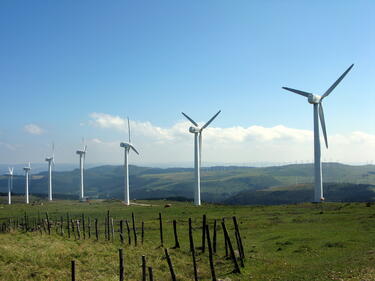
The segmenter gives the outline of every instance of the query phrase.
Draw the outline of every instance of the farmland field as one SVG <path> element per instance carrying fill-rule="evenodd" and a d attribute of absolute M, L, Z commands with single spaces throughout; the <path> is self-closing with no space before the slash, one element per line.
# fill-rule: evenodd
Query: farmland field
<path fill-rule="evenodd" d="M 208 204 L 196 208 L 190 202 L 138 201 L 136 205 L 126 207 L 119 201 L 96 200 L 89 202 L 65 201 L 45 202 L 27 206 L 19 203 L 11 205 L 0 205 L 0 223 L 11 222 L 11 229 L 7 232 L 0 233 L 0 280 L 71 280 L 71 261 L 76 260 L 76 280 L 119 280 L 118 259 L 118 248 L 124 248 L 124 270 L 125 280 L 142 280 L 141 256 L 145 255 L 147 264 L 153 268 L 154 280 L 172 280 L 159 235 L 159 211 L 163 219 L 163 246 L 169 250 L 177 280 L 194 280 L 192 261 L 189 244 L 188 219 L 192 219 L 193 232 L 197 258 L 198 280 L 211 280 L 207 240 L 204 254 L 200 248 L 202 244 L 202 215 L 206 214 L 212 242 L 214 220 L 217 219 L 217 251 L 213 256 L 217 279 L 228 280 L 375 280 L 375 205 L 368 203 L 345 203 L 305 204 L 270 206 L 231 206 Z M 225 258 L 225 247 L 221 220 L 224 218 L 236 255 L 238 250 L 234 232 L 233 215 L 237 218 L 244 248 L 244 267 L 240 267 L 241 274 L 233 273 L 233 261 L 229 258 Z M 70 220 L 81 220 L 80 238 L 77 230 L 68 238 L 66 219 L 68 212 Z M 125 227 L 124 244 L 119 239 L 119 220 L 128 220 L 131 230 L 130 234 L 131 244 L 128 244 L 128 234 Z M 109 215 L 114 221 L 114 236 L 105 241 L 105 219 L 109 210 Z M 47 212 L 52 227 L 50 236 L 45 226 L 31 231 L 35 224 L 45 220 Z M 174 249 L 175 244 L 172 220 L 176 220 L 180 248 Z M 137 237 L 137 246 L 135 246 L 132 225 L 132 212 L 134 213 Z M 95 239 L 94 220 L 98 219 L 99 231 L 99 241 Z M 86 225 L 86 233 L 82 228 L 82 214 L 84 214 Z M 25 213 L 30 231 L 24 231 Z M 142 245 L 141 236 L 141 227 L 144 222 L 144 240 Z M 90 238 L 87 230 L 89 217 L 91 224 Z M 60 220 L 63 220 L 62 234 Z M 13 229 L 18 223 L 18 230 Z M 167 203 L 170 207 L 164 208 Z"/>

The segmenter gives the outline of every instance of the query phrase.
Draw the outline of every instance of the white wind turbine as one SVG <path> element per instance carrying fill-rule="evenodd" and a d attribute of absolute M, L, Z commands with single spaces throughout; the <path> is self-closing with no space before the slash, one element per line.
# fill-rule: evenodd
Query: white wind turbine
<path fill-rule="evenodd" d="M 81 150 L 77 150 L 76 153 L 77 154 L 79 155 L 80 175 L 80 199 L 81 201 L 85 201 L 84 192 L 84 183 L 83 176 L 85 160 L 85 156 L 87 151 L 87 145 L 84 144 L 84 140 L 83 142 L 83 149 Z"/>
<path fill-rule="evenodd" d="M 195 188 L 196 186 L 194 197 L 194 204 L 198 206 L 202 205 L 201 204 L 200 189 L 200 170 L 201 162 L 202 140 L 202 132 L 217 116 L 221 111 L 220 109 L 213 117 L 200 128 L 198 124 L 191 118 L 189 116 L 182 112 L 183 116 L 185 116 L 194 126 L 189 127 L 189 132 L 194 134 L 194 146 L 195 144 L 194 151 L 194 157 L 195 177 Z"/>
<path fill-rule="evenodd" d="M 321 155 L 321 151 L 319 133 L 319 118 L 321 125 L 326 146 L 328 149 L 328 143 L 325 123 L 323 110 L 322 103 L 323 99 L 329 95 L 353 67 L 353 63 L 332 85 L 325 93 L 321 96 L 306 92 L 286 87 L 283 87 L 283 89 L 290 91 L 308 98 L 308 102 L 314 106 L 314 164 L 314 177 L 315 181 L 314 188 L 314 202 L 320 202 L 324 200 L 323 191 L 322 176 Z"/>
<path fill-rule="evenodd" d="M 29 175 L 31 168 L 30 162 L 29 161 L 28 166 L 24 167 L 23 169 L 25 172 L 25 176 L 26 180 L 25 185 L 25 200 L 26 204 L 29 204 Z"/>
<path fill-rule="evenodd" d="M 125 205 L 130 205 L 129 185 L 129 177 L 128 156 L 131 148 L 136 154 L 140 155 L 139 154 L 138 152 L 135 148 L 131 143 L 131 139 L 130 124 L 129 118 L 127 118 L 128 124 L 128 135 L 129 141 L 127 142 L 121 142 L 119 146 L 124 148 L 124 178 L 125 190 L 124 201 Z"/>
<path fill-rule="evenodd" d="M 8 204 L 11 205 L 11 194 L 13 187 L 13 168 L 8 168 L 8 196 Z"/>
<path fill-rule="evenodd" d="M 48 157 L 44 160 L 48 162 L 48 176 L 49 174 L 48 181 L 48 197 L 49 201 L 52 201 L 52 164 L 53 166 L 55 165 L 54 158 L 54 144 L 52 144 L 52 156 L 50 157 Z"/>

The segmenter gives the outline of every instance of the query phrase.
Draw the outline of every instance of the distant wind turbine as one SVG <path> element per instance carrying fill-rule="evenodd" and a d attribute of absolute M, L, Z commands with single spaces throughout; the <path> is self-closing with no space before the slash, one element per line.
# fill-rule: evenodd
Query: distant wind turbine
<path fill-rule="evenodd" d="M 81 201 L 85 201 L 84 192 L 84 181 L 83 176 L 85 160 L 85 156 L 87 151 L 87 144 L 86 146 L 83 139 L 83 149 L 81 150 L 77 150 L 76 153 L 77 154 L 79 155 L 80 175 L 80 199 Z"/>
<path fill-rule="evenodd" d="M 49 174 L 48 183 L 48 197 L 49 201 L 52 201 L 52 164 L 53 166 L 55 165 L 54 158 L 54 142 L 52 145 L 52 156 L 50 157 L 48 157 L 44 160 L 48 162 L 48 176 Z"/>
<path fill-rule="evenodd" d="M 25 200 L 26 204 L 29 204 L 29 175 L 31 168 L 30 162 L 29 161 L 28 166 L 24 167 L 23 169 L 25 172 L 25 176 L 26 180 L 25 185 Z"/>
<path fill-rule="evenodd" d="M 13 187 L 13 168 L 8 168 L 8 204 L 11 205 L 11 194 Z"/>
<path fill-rule="evenodd" d="M 194 141 L 195 147 L 194 153 L 195 159 L 194 157 L 195 171 L 195 185 L 194 204 L 198 206 L 202 205 L 201 204 L 200 189 L 200 170 L 201 162 L 202 140 L 202 131 L 218 116 L 221 111 L 220 109 L 211 119 L 200 128 L 198 124 L 191 118 L 189 116 L 182 112 L 182 115 L 188 119 L 194 126 L 189 127 L 189 132 L 194 134 Z"/>
<path fill-rule="evenodd" d="M 124 179 L 125 189 L 124 193 L 125 193 L 124 197 L 124 201 L 125 205 L 130 205 L 130 201 L 129 184 L 129 171 L 128 156 L 131 148 L 136 154 L 140 155 L 139 154 L 138 152 L 135 148 L 131 143 L 131 136 L 130 123 L 129 118 L 127 118 L 128 124 L 128 142 L 121 142 L 119 146 L 124 148 Z"/>
<path fill-rule="evenodd" d="M 329 95 L 353 67 L 353 63 L 332 85 L 325 93 L 321 96 L 306 92 L 286 87 L 283 87 L 283 89 L 290 91 L 308 98 L 308 102 L 314 106 L 314 170 L 315 168 L 314 175 L 315 180 L 314 197 L 314 202 L 320 202 L 324 200 L 323 192 L 322 175 L 321 155 L 321 151 L 319 133 L 319 118 L 321 125 L 326 146 L 328 149 L 328 143 L 325 123 L 322 103 L 323 99 Z"/>

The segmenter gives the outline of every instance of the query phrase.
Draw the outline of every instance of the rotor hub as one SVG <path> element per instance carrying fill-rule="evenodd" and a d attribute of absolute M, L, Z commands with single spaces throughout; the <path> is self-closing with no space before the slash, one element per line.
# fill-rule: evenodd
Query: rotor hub
<path fill-rule="evenodd" d="M 320 103 L 321 99 L 321 96 L 317 95 L 310 94 L 308 97 L 308 102 L 311 104 L 316 104 Z"/>

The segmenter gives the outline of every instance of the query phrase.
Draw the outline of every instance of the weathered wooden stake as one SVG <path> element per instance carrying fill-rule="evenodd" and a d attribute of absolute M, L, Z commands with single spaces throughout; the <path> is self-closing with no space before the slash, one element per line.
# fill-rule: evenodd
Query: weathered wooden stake
<path fill-rule="evenodd" d="M 88 217 L 88 237 L 90 240 L 91 236 L 91 219 L 92 218 Z"/>
<path fill-rule="evenodd" d="M 153 272 L 152 267 L 148 267 L 149 277 L 149 281 L 153 281 L 154 280 L 153 277 Z"/>
<path fill-rule="evenodd" d="M 229 256 L 228 245 L 227 239 L 224 232 L 223 233 L 224 237 L 225 251 L 225 257 L 228 257 Z M 222 218 L 222 224 L 224 223 L 225 225 L 225 218 Z"/>
<path fill-rule="evenodd" d="M 112 229 L 111 233 L 112 243 L 114 240 L 114 231 L 115 233 L 114 226 L 114 221 L 112 217 L 111 220 L 111 231 Z"/>
<path fill-rule="evenodd" d="M 123 253 L 123 249 L 119 249 L 119 279 L 120 281 L 124 281 L 124 262 Z"/>
<path fill-rule="evenodd" d="M 160 211 L 159 214 L 159 224 L 160 236 L 160 240 L 161 246 L 162 248 L 164 244 L 163 243 L 163 230 L 162 217 Z"/>
<path fill-rule="evenodd" d="M 124 243 L 123 228 L 123 221 L 121 218 L 120 223 L 120 229 L 119 233 L 121 234 L 119 234 L 121 243 L 123 244 Z"/>
<path fill-rule="evenodd" d="M 243 255 L 241 249 L 239 238 L 239 234 L 236 232 L 235 231 L 235 236 L 238 250 L 239 254 L 239 256 L 241 267 L 244 267 Z"/>
<path fill-rule="evenodd" d="M 131 237 L 130 233 L 131 233 L 129 225 L 128 220 L 125 220 L 127 228 L 128 238 L 128 244 L 131 245 Z"/>
<path fill-rule="evenodd" d="M 63 236 L 64 235 L 63 226 L 64 220 L 62 216 L 60 218 L 60 235 Z"/>
<path fill-rule="evenodd" d="M 136 247 L 137 245 L 137 233 L 135 223 L 135 217 L 133 211 L 132 213 L 132 222 L 134 237 L 134 243 Z"/>
<path fill-rule="evenodd" d="M 82 227 L 83 235 L 83 239 L 86 239 L 85 224 L 85 217 L 83 212 L 82 214 Z"/>
<path fill-rule="evenodd" d="M 211 243 L 210 235 L 209 231 L 209 227 L 207 223 L 206 225 L 206 228 L 207 244 L 209 252 L 209 258 L 210 266 L 212 281 L 216 281 L 216 277 L 213 258 L 213 253 Z"/>
<path fill-rule="evenodd" d="M 175 273 L 173 267 L 172 261 L 171 260 L 167 249 L 166 248 L 164 249 L 167 261 L 171 275 L 172 281 L 176 281 L 176 278 Z"/>
<path fill-rule="evenodd" d="M 215 218 L 214 222 L 213 231 L 213 252 L 216 253 L 217 239 L 217 221 Z"/>
<path fill-rule="evenodd" d="M 45 215 L 46 213 L 47 227 L 49 236 L 51 234 L 50 225 L 51 227 L 48 214 L 46 211 Z"/>
<path fill-rule="evenodd" d="M 178 238 L 177 229 L 177 225 L 176 220 L 173 220 L 173 226 L 174 234 L 175 244 L 173 248 L 180 248 L 180 246 Z"/>
<path fill-rule="evenodd" d="M 80 225 L 80 221 L 78 220 L 76 220 L 76 226 L 77 230 L 78 240 L 80 240 L 81 236 Z"/>
<path fill-rule="evenodd" d="M 98 223 L 98 219 L 96 217 L 95 222 L 95 231 L 96 239 L 98 242 L 99 238 Z"/>
<path fill-rule="evenodd" d="M 206 234 L 205 235 L 206 227 L 206 216 L 204 213 L 202 223 L 202 243 L 201 250 L 203 254 L 205 252 L 205 248 Z"/>
<path fill-rule="evenodd" d="M 146 258 L 143 254 L 142 256 L 142 281 L 146 281 L 146 275 L 147 277 L 146 268 Z"/>
<path fill-rule="evenodd" d="M 245 257 L 244 251 L 241 235 L 239 229 L 239 228 L 236 216 L 233 216 L 232 218 L 234 223 L 235 229 L 236 232 L 238 236 L 239 248 L 240 253 L 243 260 Z"/>
<path fill-rule="evenodd" d="M 197 281 L 198 281 L 198 277 L 196 261 L 195 253 L 195 249 L 193 237 L 192 230 L 192 221 L 190 217 L 189 220 L 189 233 L 190 249 L 192 256 L 193 265 L 194 275 L 194 280 Z"/>
<path fill-rule="evenodd" d="M 141 227 L 141 243 L 143 246 L 144 240 L 144 223 L 142 220 Z"/>
<path fill-rule="evenodd" d="M 70 232 L 70 222 L 69 213 L 67 213 L 67 224 L 68 238 L 70 238 L 71 237 Z"/>
<path fill-rule="evenodd" d="M 107 239 L 109 242 L 110 238 L 110 232 L 111 234 L 110 229 L 110 212 L 108 209 L 107 214 L 107 221 L 106 219 L 107 227 Z"/>
<path fill-rule="evenodd" d="M 226 238 L 227 242 L 229 248 L 232 261 L 233 261 L 234 267 L 233 273 L 241 273 L 235 255 L 230 238 L 225 225 L 225 222 L 222 222 L 222 226 L 224 234 Z"/>
<path fill-rule="evenodd" d="M 71 280 L 74 281 L 76 280 L 76 271 L 75 262 L 73 259 L 71 262 Z"/>

